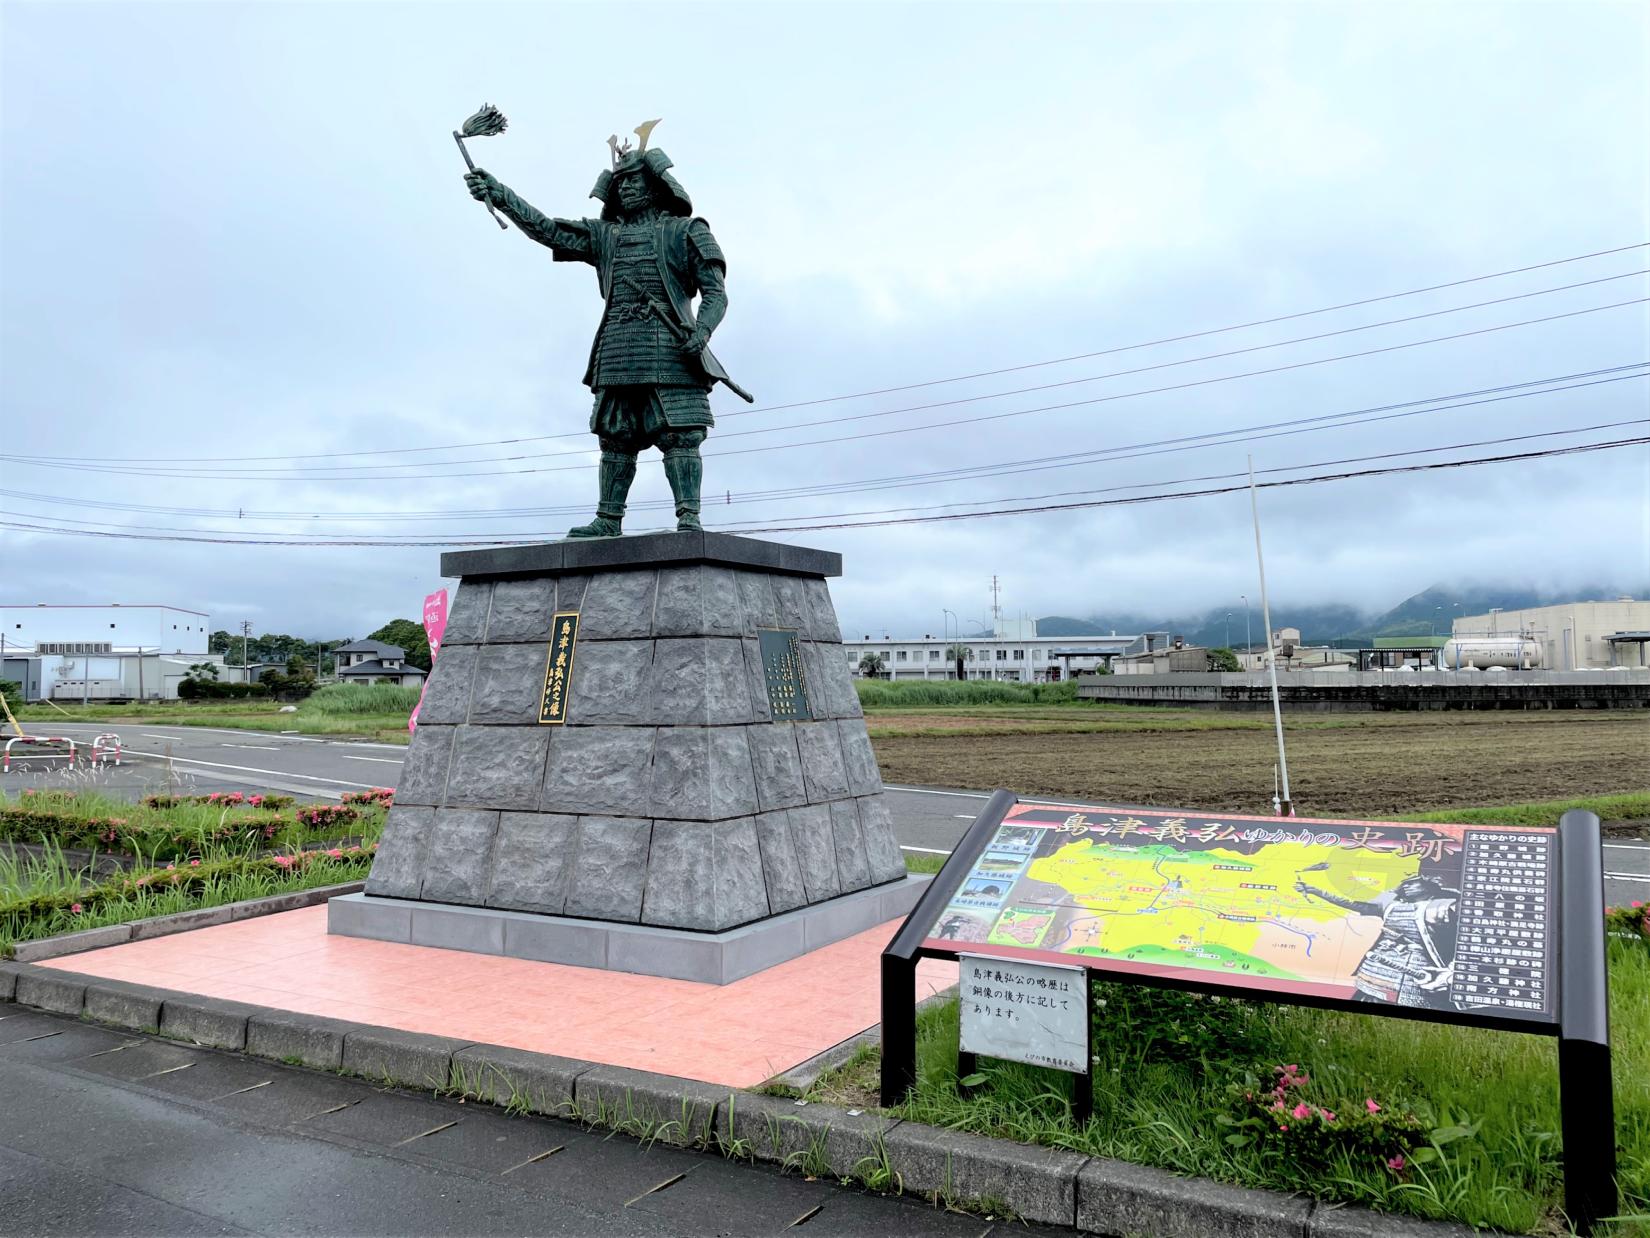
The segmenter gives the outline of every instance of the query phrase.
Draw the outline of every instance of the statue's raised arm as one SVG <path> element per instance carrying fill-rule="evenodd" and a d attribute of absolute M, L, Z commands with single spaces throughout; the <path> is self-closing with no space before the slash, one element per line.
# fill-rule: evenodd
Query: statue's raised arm
<path fill-rule="evenodd" d="M 525 235 L 551 249 L 556 260 L 595 262 L 587 221 L 563 219 L 547 216 L 485 170 L 477 168 L 466 173 L 464 178 L 472 197 L 495 208 L 513 221 Z"/>

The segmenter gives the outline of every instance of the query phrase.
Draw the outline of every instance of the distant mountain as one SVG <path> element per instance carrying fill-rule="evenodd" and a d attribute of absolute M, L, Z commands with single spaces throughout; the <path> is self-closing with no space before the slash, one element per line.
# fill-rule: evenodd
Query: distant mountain
<path fill-rule="evenodd" d="M 1297 606 L 1282 601 L 1271 608 L 1274 626 L 1299 628 L 1303 644 L 1367 644 L 1376 636 L 1422 636 L 1447 633 L 1455 616 L 1487 613 L 1492 607 L 1514 610 L 1584 599 L 1605 600 L 1627 595 L 1641 598 L 1650 595 L 1650 587 L 1641 584 L 1636 591 L 1619 587 L 1591 587 L 1554 591 L 1522 586 L 1468 585 L 1435 585 L 1376 615 L 1344 604 Z M 1260 605 L 1252 603 L 1246 628 L 1242 607 L 1219 608 L 1202 614 L 1152 617 L 1123 613 L 1078 618 L 1056 615 L 1037 620 L 1040 636 L 1082 637 L 1164 630 L 1196 646 L 1241 648 L 1247 639 L 1261 645 L 1265 638 Z"/>

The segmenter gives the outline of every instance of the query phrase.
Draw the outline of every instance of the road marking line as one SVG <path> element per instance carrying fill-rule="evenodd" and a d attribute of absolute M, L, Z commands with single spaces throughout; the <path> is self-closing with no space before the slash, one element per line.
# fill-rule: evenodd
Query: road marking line
<path fill-rule="evenodd" d="M 402 758 L 379 758 L 363 757 L 340 754 L 343 759 L 347 759 L 368 762 L 402 764 L 404 759 Z"/>
<path fill-rule="evenodd" d="M 686 1172 L 675 1175 L 652 1187 L 626 1202 L 623 1207 L 627 1207 L 652 1194 L 664 1190 L 682 1180 L 686 1177 Z"/>
<path fill-rule="evenodd" d="M 222 744 L 221 747 L 238 749 L 251 750 L 281 751 L 282 749 L 278 746 L 255 745 L 233 744 Z"/>
<path fill-rule="evenodd" d="M 950 855 L 952 852 L 945 850 L 902 845 L 900 849 L 904 851 L 914 852 L 923 854 Z"/>
<path fill-rule="evenodd" d="M 192 765 L 271 775 L 275 777 L 297 779 L 305 781 L 373 790 L 376 784 L 363 784 L 332 778 L 323 778 L 284 771 L 211 762 L 187 757 L 170 757 L 166 754 L 127 748 L 124 752 L 128 755 L 148 756 L 176 762 L 183 765 Z"/>
<path fill-rule="evenodd" d="M 1608 879 L 1644 883 L 1650 883 L 1650 875 L 1631 874 L 1606 871 L 1603 875 Z"/>
<path fill-rule="evenodd" d="M 524 1167 L 544 1160 L 565 1149 L 565 1145 L 557 1145 L 501 1172 L 502 1176 Z"/>
<path fill-rule="evenodd" d="M 890 785 L 885 785 L 884 790 L 924 794 L 958 797 L 989 799 L 990 795 L 979 793 L 945 791 L 913 787 Z"/>
<path fill-rule="evenodd" d="M 436 1126 L 399 1141 L 391 1146 L 401 1146 L 450 1128 L 459 1124 L 457 1119 Z"/>
<path fill-rule="evenodd" d="M 1606 849 L 1614 849 L 1632 851 L 1650 851 L 1650 843 L 1644 843 L 1620 843 L 1614 844 L 1606 843 L 1601 845 Z"/>

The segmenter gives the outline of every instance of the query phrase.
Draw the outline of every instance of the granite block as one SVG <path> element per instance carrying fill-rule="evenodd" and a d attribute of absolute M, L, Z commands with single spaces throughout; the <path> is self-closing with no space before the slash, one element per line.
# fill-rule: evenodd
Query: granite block
<path fill-rule="evenodd" d="M 545 577 L 499 580 L 494 586 L 490 617 L 486 630 L 486 641 L 490 644 L 520 642 L 545 644 L 550 638 L 553 615 L 557 609 L 557 578 Z"/>
<path fill-rule="evenodd" d="M 840 740 L 835 723 L 827 721 L 795 723 L 795 728 L 807 797 L 810 803 L 821 803 L 846 797 L 849 791 Z"/>
<path fill-rule="evenodd" d="M 456 727 L 424 724 L 420 722 L 411 739 L 395 791 L 395 804 L 410 806 L 436 806 L 443 801 L 449 770 Z"/>
<path fill-rule="evenodd" d="M 562 570 L 564 542 L 495 547 L 476 550 L 444 552 L 440 557 L 440 575 L 444 577 L 485 577 L 509 574 L 520 575 L 534 575 L 553 574 Z"/>
<path fill-rule="evenodd" d="M 876 1154 L 879 1143 L 899 1121 L 864 1112 L 852 1114 L 836 1106 L 814 1103 L 799 1107 L 791 1098 L 740 1092 L 732 1095 L 718 1114 L 718 1136 L 724 1147 L 741 1146 L 755 1159 L 802 1171 L 812 1150 L 822 1145 L 832 1175 L 851 1178 L 861 1161 Z"/>
<path fill-rule="evenodd" d="M 577 847 L 565 907 L 566 915 L 637 923 L 642 911 L 644 890 L 648 872 L 652 824 L 650 820 L 586 816 L 579 819 Z"/>
<path fill-rule="evenodd" d="M 547 643 L 486 645 L 480 648 L 467 720 L 472 724 L 537 726 L 549 651 Z M 514 582 L 500 582 L 500 589 Z"/>
<path fill-rule="evenodd" d="M 748 923 L 766 916 L 770 913 L 758 834 L 753 817 L 717 822 L 713 827 L 715 866 L 713 889 L 719 929 Z"/>
<path fill-rule="evenodd" d="M 346 1033 L 342 1058 L 342 1070 L 379 1082 L 402 1085 L 418 1089 L 445 1089 L 450 1084 L 450 1066 L 453 1054 L 470 1046 L 470 1041 L 384 1028 L 364 1028 Z"/>
<path fill-rule="evenodd" d="M 650 570 L 606 572 L 593 576 L 585 591 L 580 610 L 579 642 L 648 637 L 652 635 L 652 622 L 657 572 Z"/>
<path fill-rule="evenodd" d="M 478 654 L 477 646 L 457 645 L 443 648 L 434 662 L 419 711 L 419 726 L 434 725 L 456 725 L 467 721 L 474 673 Z"/>
<path fill-rule="evenodd" d="M 425 865 L 419 897 L 428 901 L 474 905 L 481 903 L 487 892 L 492 844 L 498 830 L 500 814 L 495 810 L 442 808 L 436 810 L 425 855 Z"/>
<path fill-rule="evenodd" d="M 817 804 L 787 810 L 791 836 L 808 903 L 831 897 L 843 892 L 836 865 L 835 845 L 828 805 Z"/>
<path fill-rule="evenodd" d="M 549 729 L 534 725 L 517 727 L 495 726 L 462 726 L 457 731 L 445 801 L 448 806 L 470 806 L 501 809 L 535 809 L 543 782 L 550 739 Z"/>
<path fill-rule="evenodd" d="M 504 953 L 510 957 L 575 966 L 610 969 L 608 952 L 609 927 L 594 922 L 548 917 L 540 915 L 518 915 L 504 922 Z"/>
<path fill-rule="evenodd" d="M 880 773 L 863 719 L 843 718 L 836 723 L 843 755 L 845 771 L 850 793 L 858 797 L 882 792 Z"/>
<path fill-rule="evenodd" d="M 660 819 L 653 822 L 651 850 L 647 858 L 647 875 L 641 922 L 653 926 L 715 931 L 723 928 L 714 893 L 716 862 L 714 850 L 714 825 L 708 822 Z"/>
<path fill-rule="evenodd" d="M 139 921 L 123 924 L 111 925 L 17 943 L 13 947 L 13 957 L 20 962 L 35 962 L 125 943 L 133 938 L 135 925 L 149 923 L 154 921 Z"/>
<path fill-rule="evenodd" d="M 800 577 L 775 575 L 770 580 L 774 596 L 777 627 L 796 630 L 803 640 L 813 639 L 810 629 L 811 609 L 804 587 L 805 583 Z"/>
<path fill-rule="evenodd" d="M 568 724 L 575 726 L 602 725 L 643 725 L 652 721 L 655 706 L 650 691 L 655 657 L 654 642 L 646 639 L 586 642 L 582 629 L 574 647 L 572 679 L 567 714 Z"/>
<path fill-rule="evenodd" d="M 818 646 L 811 642 L 799 640 L 797 644 L 798 655 L 801 663 L 804 688 L 811 718 L 817 720 L 833 718 L 835 714 L 824 688 L 825 679 Z"/>
<path fill-rule="evenodd" d="M 15 986 L 15 1002 L 62 1014 L 80 1016 L 84 1007 L 87 978 L 71 972 L 59 972 L 53 969 L 30 968 L 17 974 Z"/>
<path fill-rule="evenodd" d="M 83 1017 L 107 1024 L 148 1033 L 156 1033 L 160 1030 L 161 1010 L 165 1001 L 171 994 L 166 990 L 114 980 L 98 978 L 89 981 L 86 987 Z"/>
<path fill-rule="evenodd" d="M 450 608 L 442 643 L 443 652 L 455 645 L 478 644 L 485 634 L 494 584 L 489 580 L 464 580 L 459 585 Z"/>
<path fill-rule="evenodd" d="M 480 907 L 467 905 L 446 905 L 423 901 L 411 905 L 410 944 L 477 953 L 501 955 L 504 950 L 504 920 L 501 914 Z"/>
<path fill-rule="evenodd" d="M 689 820 L 717 820 L 753 814 L 757 808 L 753 768 L 744 727 L 662 728 L 657 732 L 652 773 L 651 805 L 655 817 Z"/>
<path fill-rule="evenodd" d="M 564 574 L 556 577 L 556 611 L 561 612 L 580 612 L 590 577 L 585 574 Z"/>
<path fill-rule="evenodd" d="M 654 617 L 654 635 L 659 636 L 739 636 L 743 634 L 743 612 L 735 574 L 731 569 L 704 565 L 660 569 Z"/>
<path fill-rule="evenodd" d="M 754 724 L 745 731 L 751 755 L 759 810 L 764 812 L 804 805 L 807 801 L 793 723 Z"/>
<path fill-rule="evenodd" d="M 765 672 L 758 639 L 746 638 L 741 641 L 743 648 L 747 686 L 750 697 L 752 719 L 762 723 L 771 720 L 772 712 L 766 682 Z"/>
<path fill-rule="evenodd" d="M 249 1055 L 287 1062 L 296 1062 L 315 1069 L 336 1071 L 341 1069 L 344 1043 L 347 1034 L 360 1025 L 321 1016 L 278 1010 L 265 1010 L 250 1017 L 247 1024 L 246 1051 Z"/>
<path fill-rule="evenodd" d="M 689 531 L 508 546 L 444 552 L 440 559 L 440 574 L 445 577 L 482 577 L 506 575 L 549 574 L 635 566 L 660 566 L 706 563 L 740 569 L 821 577 L 841 576 L 841 555 L 832 552 L 738 535 Z"/>
<path fill-rule="evenodd" d="M 161 1010 L 160 1031 L 162 1035 L 220 1049 L 241 1050 L 245 1048 L 247 1027 L 250 1018 L 263 1012 L 264 1007 L 203 996 L 171 994 L 164 1002 Z"/>
<path fill-rule="evenodd" d="M 838 875 L 842 888 L 846 891 L 864 889 L 872 883 L 856 803 L 852 800 L 840 800 L 829 804 Z"/>
<path fill-rule="evenodd" d="M 0 960 L 0 1001 L 10 1002 L 15 1000 L 16 985 L 19 976 L 25 969 L 18 963 Z"/>
<path fill-rule="evenodd" d="M 772 583 L 773 578 L 765 573 L 743 571 L 736 574 L 735 581 L 739 597 L 742 616 L 742 635 L 753 637 L 758 629 L 780 627 L 778 619 L 779 611 Z"/>
<path fill-rule="evenodd" d="M 406 943 L 411 941 L 411 913 L 414 903 L 403 899 L 371 896 L 365 893 L 333 897 L 327 903 L 327 932 L 331 934 Z"/>
<path fill-rule="evenodd" d="M 863 712 L 842 645 L 816 644 L 810 647 L 816 660 L 807 664 L 814 670 L 815 678 L 810 684 L 810 692 L 817 692 L 822 704 L 818 716 L 836 718 L 862 718 Z"/>
<path fill-rule="evenodd" d="M 569 814 L 505 812 L 499 814 L 498 832 L 493 848 L 490 884 L 486 900 L 487 906 L 550 914 L 563 913 L 577 836 L 577 817 Z"/>
<path fill-rule="evenodd" d="M 1033 1146 L 903 1122 L 887 1132 L 884 1141 L 890 1163 L 902 1180 L 905 1191 L 961 1201 L 986 1198 L 1000 1200 L 1020 1219 L 1071 1228 L 1077 1220 L 1078 1173 L 1090 1158 L 1080 1153 Z M 1100 1230 L 1106 1233 L 1164 1233 L 1151 1225 Z"/>
<path fill-rule="evenodd" d="M 234 912 L 230 905 L 221 905 L 217 907 L 202 908 L 134 921 L 128 925 L 130 940 L 137 941 L 229 923 Z"/>
<path fill-rule="evenodd" d="M 827 581 L 822 578 L 803 578 L 802 585 L 808 617 L 807 629 L 813 641 L 840 643 L 841 631 Z"/>
<path fill-rule="evenodd" d="M 366 891 L 375 896 L 406 898 L 416 898 L 420 896 L 430 835 L 433 829 L 436 809 L 427 807 L 408 807 L 396 802 L 389 811 L 366 884 Z"/>
<path fill-rule="evenodd" d="M 802 906 L 808 901 L 787 814 L 781 811 L 760 814 L 754 820 L 760 848 L 760 855 L 770 910 L 776 914 Z"/>
<path fill-rule="evenodd" d="M 556 1116 L 570 1116 L 576 1078 L 591 1068 L 587 1062 L 490 1044 L 476 1044 L 456 1051 L 451 1055 L 455 1080 L 466 1093 L 488 1103 L 501 1104 L 523 1099 L 529 1111 Z"/>
<path fill-rule="evenodd" d="M 652 706 L 651 721 L 668 726 L 745 724 L 754 721 L 740 640 L 729 638 L 687 638 L 662 638 L 656 641 L 648 694 Z"/>
<path fill-rule="evenodd" d="M 651 816 L 650 794 L 655 732 L 649 727 L 557 727 L 543 786 L 539 807 L 546 812 L 585 813 L 642 816 Z"/>
<path fill-rule="evenodd" d="M 893 830 L 889 808 L 882 794 L 860 798 L 856 801 L 860 820 L 860 828 L 872 882 L 877 884 L 902 879 L 908 871 L 902 851 Z"/>
<path fill-rule="evenodd" d="M 1306 1238 L 1313 1200 L 1227 1185 L 1199 1178 L 1182 1177 L 1164 1170 L 1095 1157 L 1082 1168 L 1077 1179 L 1077 1227 L 1099 1233 L 1149 1233 L 1170 1238 Z"/>

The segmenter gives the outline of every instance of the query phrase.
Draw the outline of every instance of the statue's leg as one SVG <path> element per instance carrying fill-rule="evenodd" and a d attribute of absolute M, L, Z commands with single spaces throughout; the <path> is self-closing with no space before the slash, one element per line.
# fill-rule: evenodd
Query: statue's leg
<path fill-rule="evenodd" d="M 663 455 L 664 470 L 674 496 L 678 531 L 700 530 L 702 463 L 699 448 L 706 435 L 704 429 L 671 430 L 659 437 L 659 445 Z"/>
<path fill-rule="evenodd" d="M 597 432 L 602 451 L 599 468 L 599 496 L 596 516 L 590 523 L 569 530 L 568 538 L 587 538 L 621 536 L 627 497 L 636 473 L 638 451 L 643 444 L 637 440 L 632 402 L 623 388 L 598 393 L 591 427 Z"/>

